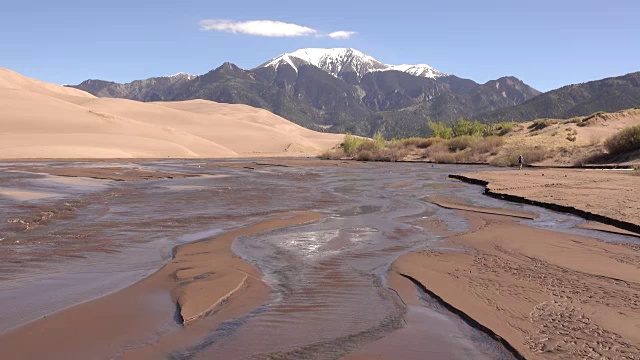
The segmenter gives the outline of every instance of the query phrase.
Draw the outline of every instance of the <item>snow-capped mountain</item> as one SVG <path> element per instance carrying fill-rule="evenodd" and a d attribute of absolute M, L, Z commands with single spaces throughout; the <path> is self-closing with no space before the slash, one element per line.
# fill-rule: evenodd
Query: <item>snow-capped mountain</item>
<path fill-rule="evenodd" d="M 361 79 L 366 73 L 377 71 L 387 71 L 394 70 L 404 72 L 415 76 L 431 78 L 436 78 L 447 75 L 426 64 L 412 65 L 392 65 L 384 64 L 372 57 L 354 49 L 348 48 L 333 48 L 329 49 L 313 48 L 301 49 L 291 53 L 285 53 L 263 64 L 258 67 L 272 67 L 276 68 L 283 64 L 287 64 L 293 67 L 297 71 L 298 67 L 303 64 L 311 64 L 336 77 L 343 73 L 350 72 L 355 72 Z"/>
<path fill-rule="evenodd" d="M 429 135 L 428 120 L 468 118 L 484 113 L 519 104 L 540 93 L 514 77 L 505 77 L 480 84 L 472 80 L 442 73 L 428 65 L 387 65 L 355 49 L 302 49 L 275 58 L 254 69 L 243 69 L 229 62 L 198 76 L 183 74 L 138 80 L 123 84 L 99 80 L 87 80 L 73 87 L 83 90 L 100 97 L 116 97 L 142 101 L 179 101 L 195 99 L 204 99 L 223 103 L 244 104 L 269 110 L 302 126 L 321 131 L 352 132 L 358 135 L 371 136 L 381 130 L 388 138 Z"/>

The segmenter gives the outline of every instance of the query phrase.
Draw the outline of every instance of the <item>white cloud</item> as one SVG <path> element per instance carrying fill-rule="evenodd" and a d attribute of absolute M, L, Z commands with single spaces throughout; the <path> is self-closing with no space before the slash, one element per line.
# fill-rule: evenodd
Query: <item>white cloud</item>
<path fill-rule="evenodd" d="M 218 19 L 200 21 L 201 29 L 207 31 L 211 30 L 235 33 L 239 33 L 257 36 L 274 37 L 296 37 L 313 35 L 319 33 L 314 29 L 296 24 L 267 20 L 260 20 L 239 22 L 230 20 Z"/>
<path fill-rule="evenodd" d="M 357 33 L 356 32 L 346 31 L 337 31 L 326 34 L 324 34 L 315 29 L 308 27 L 296 24 L 270 20 L 235 21 L 226 19 L 209 19 L 200 21 L 201 30 L 206 31 L 216 31 L 227 32 L 236 34 L 238 33 L 257 36 L 270 37 L 301 37 L 314 35 L 317 37 L 329 37 L 335 39 L 348 39 Z"/>
<path fill-rule="evenodd" d="M 334 39 L 348 39 L 357 34 L 356 32 L 350 31 L 334 31 L 336 32 L 329 33 L 327 36 Z"/>

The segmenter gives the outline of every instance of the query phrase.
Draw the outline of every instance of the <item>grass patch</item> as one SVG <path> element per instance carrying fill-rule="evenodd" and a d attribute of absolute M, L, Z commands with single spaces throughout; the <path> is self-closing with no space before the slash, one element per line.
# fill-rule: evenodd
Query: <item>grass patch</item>
<path fill-rule="evenodd" d="M 512 150 L 507 154 L 502 154 L 504 155 L 494 157 L 489 163 L 494 166 L 506 167 L 510 167 L 518 165 L 518 161 L 519 155 L 523 156 L 525 164 L 530 164 L 539 162 L 545 160 L 551 156 L 551 152 L 545 147 L 538 146 L 536 147 L 526 147 Z"/>
<path fill-rule="evenodd" d="M 640 150 L 640 124 L 639 126 L 635 126 L 624 129 L 616 134 L 605 140 L 604 145 L 605 147 L 611 155 L 617 155 L 637 150 Z"/>

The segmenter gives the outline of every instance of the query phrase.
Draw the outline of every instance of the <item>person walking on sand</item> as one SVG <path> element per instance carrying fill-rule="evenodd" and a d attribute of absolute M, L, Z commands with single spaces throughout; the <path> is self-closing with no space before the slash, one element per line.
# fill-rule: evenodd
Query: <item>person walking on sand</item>
<path fill-rule="evenodd" d="M 521 155 L 519 155 L 518 162 L 519 166 L 519 170 L 521 170 L 523 167 L 523 156 Z"/>

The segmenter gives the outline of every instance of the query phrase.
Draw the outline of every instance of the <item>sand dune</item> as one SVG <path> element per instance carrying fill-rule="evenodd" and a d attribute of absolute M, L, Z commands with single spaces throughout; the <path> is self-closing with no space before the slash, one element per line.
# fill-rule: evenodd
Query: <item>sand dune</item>
<path fill-rule="evenodd" d="M 605 152 L 603 144 L 606 139 L 628 127 L 640 125 L 640 109 L 629 109 L 611 113 L 604 113 L 582 118 L 566 119 L 540 119 L 539 122 L 547 124 L 542 128 L 535 127 L 534 122 L 526 122 L 515 125 L 514 130 L 505 136 L 506 144 L 501 150 L 501 154 L 510 154 L 519 151 L 524 148 L 543 148 L 549 151 L 550 157 L 535 164 L 549 166 L 570 166 L 579 163 L 581 159 Z M 639 159 L 622 162 L 628 164 L 637 164 Z"/>
<path fill-rule="evenodd" d="M 76 89 L 68 88 L 31 79 L 5 69 L 0 69 L 0 107 L 4 110 L 0 116 L 0 158 L 157 158 L 176 157 L 181 158 L 204 157 L 208 158 L 298 155 L 318 154 L 342 141 L 342 135 L 318 133 L 305 129 L 267 111 L 243 105 L 220 104 L 202 100 L 172 103 L 144 103 L 122 99 L 102 99 Z"/>

